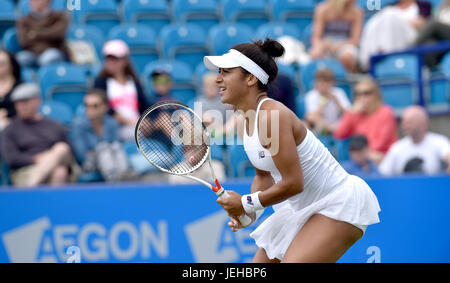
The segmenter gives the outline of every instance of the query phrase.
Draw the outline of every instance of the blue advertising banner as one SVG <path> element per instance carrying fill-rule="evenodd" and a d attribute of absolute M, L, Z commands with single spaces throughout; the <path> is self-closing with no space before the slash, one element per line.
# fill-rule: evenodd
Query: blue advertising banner
<path fill-rule="evenodd" d="M 256 225 L 233 234 L 227 225 L 228 216 L 216 202 L 216 196 L 202 185 L 132 184 L 102 184 L 98 185 L 76 185 L 58 189 L 42 188 L 29 191 L 9 189 L 0 191 L 0 262 L 213 262 L 249 262 L 257 249 L 249 235 Z M 377 196 L 382 210 L 380 214 L 381 223 L 369 226 L 363 238 L 359 241 L 341 258 L 340 262 L 450 262 L 450 229 L 447 224 L 450 216 L 450 177 L 430 178 L 413 177 L 407 178 L 367 180 Z M 250 185 L 248 181 L 224 183 L 225 188 L 242 193 L 248 193 Z M 272 213 L 271 209 L 267 209 L 260 221 Z"/>

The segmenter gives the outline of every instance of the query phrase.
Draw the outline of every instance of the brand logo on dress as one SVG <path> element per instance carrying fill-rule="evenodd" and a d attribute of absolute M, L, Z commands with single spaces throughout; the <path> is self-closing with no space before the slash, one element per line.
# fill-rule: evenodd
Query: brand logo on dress
<path fill-rule="evenodd" d="M 265 154 L 264 151 L 259 151 L 259 158 L 261 159 L 265 158 Z"/>

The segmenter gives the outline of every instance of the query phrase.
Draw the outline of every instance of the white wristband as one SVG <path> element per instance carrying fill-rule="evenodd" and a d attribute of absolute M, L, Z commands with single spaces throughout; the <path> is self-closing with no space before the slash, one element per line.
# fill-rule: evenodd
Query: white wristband
<path fill-rule="evenodd" d="M 252 194 L 244 195 L 241 198 L 241 200 L 243 207 L 247 214 L 250 214 L 255 212 L 259 210 L 263 210 L 264 208 L 260 202 L 259 197 L 259 193 L 261 193 L 261 191 L 259 191 L 257 192 Z"/>

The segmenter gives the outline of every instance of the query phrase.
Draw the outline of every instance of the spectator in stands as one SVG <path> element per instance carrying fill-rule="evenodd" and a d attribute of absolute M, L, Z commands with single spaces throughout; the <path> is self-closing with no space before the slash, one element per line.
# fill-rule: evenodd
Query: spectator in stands
<path fill-rule="evenodd" d="M 109 106 L 107 95 L 103 90 L 97 89 L 93 89 L 84 96 L 85 115 L 75 118 L 73 124 L 73 146 L 75 154 L 82 167 L 84 172 L 95 172 L 99 171 L 105 180 L 110 181 L 117 181 L 123 178 L 128 169 L 128 160 L 120 142 L 119 131 L 119 126 L 116 120 L 108 114 Z"/>
<path fill-rule="evenodd" d="M 200 103 L 202 114 L 202 119 L 205 124 L 210 125 L 215 129 L 222 130 L 223 127 L 227 122 L 230 117 L 227 116 L 227 111 L 234 109 L 230 105 L 226 105 L 222 103 L 219 95 L 219 91 L 218 87 L 216 83 L 217 73 L 208 72 L 203 76 L 202 81 L 202 92 L 198 94 L 195 103 Z M 217 128 L 211 125 L 215 124 L 219 122 L 222 124 L 216 124 Z"/>
<path fill-rule="evenodd" d="M 158 68 L 152 72 L 151 77 L 153 88 L 152 98 L 153 100 L 153 104 L 169 100 L 174 100 L 171 95 L 171 93 L 173 86 L 173 82 L 169 72 L 162 68 Z"/>
<path fill-rule="evenodd" d="M 22 66 L 31 66 L 35 65 L 42 66 L 61 61 L 64 61 L 67 57 L 67 51 L 65 39 L 67 30 L 69 23 L 68 13 L 51 10 L 51 0 L 30 0 L 31 13 L 21 18 L 17 23 L 17 27 L 18 41 L 24 49 L 16 55 L 17 59 Z"/>
<path fill-rule="evenodd" d="M 31 84 L 22 84 L 15 89 L 11 97 L 16 109 L 17 115 L 3 132 L 2 137 L 2 156 L 11 169 L 11 180 L 14 186 L 32 187 L 44 183 L 48 183 L 52 185 L 58 185 L 66 183 L 69 177 L 69 169 L 72 159 L 71 149 L 67 139 L 65 130 L 63 126 L 42 116 L 38 110 L 41 102 L 39 85 Z"/>
<path fill-rule="evenodd" d="M 446 171 L 450 174 L 450 143 L 448 137 L 435 133 L 429 132 L 429 119 L 425 109 L 420 106 L 410 106 L 403 112 L 401 126 L 405 137 L 393 144 L 380 165 L 379 169 L 382 174 L 389 176 L 415 172 L 417 173 L 434 174 Z"/>
<path fill-rule="evenodd" d="M 363 70 L 368 70 L 371 56 L 381 53 L 386 53 L 398 51 L 409 47 L 417 37 L 419 30 L 424 26 L 426 19 L 431 15 L 431 6 L 429 2 L 425 2 L 413 0 L 400 0 L 394 4 L 389 5 L 371 17 L 365 25 L 362 35 L 360 49 L 360 65 Z"/>
<path fill-rule="evenodd" d="M 383 104 L 381 93 L 378 85 L 374 79 L 369 77 L 361 79 L 355 86 L 354 93 L 354 102 L 352 108 L 345 112 L 339 122 L 334 132 L 334 137 L 340 139 L 346 139 L 354 135 L 364 135 L 368 141 L 370 150 L 369 155 L 370 159 L 377 164 L 379 164 L 390 147 L 397 139 L 397 123 L 393 109 L 389 106 Z"/>
<path fill-rule="evenodd" d="M 349 149 L 350 160 L 345 161 L 341 164 L 346 171 L 350 174 L 356 175 L 360 177 L 374 177 L 379 176 L 379 173 L 377 167 L 373 161 L 369 157 L 370 150 L 368 144 L 368 142 L 365 136 L 354 136 L 350 138 Z"/>
<path fill-rule="evenodd" d="M 338 59 L 346 68 L 349 72 L 356 72 L 357 68 L 358 48 L 360 40 L 360 36 L 364 20 L 364 11 L 356 5 L 354 0 L 328 0 L 317 5 L 314 12 L 313 32 L 311 42 L 311 47 L 310 54 L 313 59 L 321 58 L 325 56 L 330 55 Z"/>
<path fill-rule="evenodd" d="M 436 43 L 442 41 L 450 41 L 450 0 L 445 0 L 441 2 L 441 3 L 434 17 L 427 21 L 424 26 L 420 31 L 418 36 L 413 45 L 421 45 L 431 43 Z M 425 61 L 428 66 L 432 67 L 437 66 L 444 55 L 445 55 L 446 51 L 442 51 L 440 52 L 434 52 L 429 54 L 425 54 Z"/>
<path fill-rule="evenodd" d="M 11 100 L 11 95 L 13 91 L 21 82 L 21 71 L 20 66 L 12 54 L 5 50 L 0 50 L 0 132 L 8 125 L 10 121 L 16 114 L 14 104 Z"/>
<path fill-rule="evenodd" d="M 132 140 L 134 137 L 134 131 L 135 125 L 141 114 L 145 111 L 148 106 L 147 100 L 138 78 L 132 68 L 129 58 L 130 50 L 126 43 L 120 40 L 113 40 L 105 43 L 103 50 L 103 54 L 105 58 L 105 64 L 103 69 L 94 82 L 94 88 L 102 89 L 106 91 L 111 109 L 110 113 L 120 123 L 120 136 L 122 141 Z"/>
<path fill-rule="evenodd" d="M 351 107 L 351 104 L 347 97 L 346 93 L 342 89 L 335 87 L 336 80 L 333 71 L 324 67 L 323 69 L 318 70 L 315 76 L 315 88 L 307 93 L 305 97 L 306 120 L 311 128 L 318 134 L 323 135 L 329 135 L 333 133 L 339 119 L 344 112 Z"/>
<path fill-rule="evenodd" d="M 268 97 L 272 98 L 282 103 L 292 111 L 296 113 L 295 95 L 293 82 L 289 77 L 279 72 L 275 79 L 269 87 L 268 92 Z"/>

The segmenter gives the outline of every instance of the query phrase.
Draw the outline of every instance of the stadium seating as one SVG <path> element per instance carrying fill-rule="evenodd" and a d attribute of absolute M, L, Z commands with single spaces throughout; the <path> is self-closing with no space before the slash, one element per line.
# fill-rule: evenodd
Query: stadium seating
<path fill-rule="evenodd" d="M 311 46 L 311 39 L 313 31 L 313 23 L 309 23 L 303 30 L 303 31 L 302 35 L 301 40 L 303 43 L 306 49 L 309 49 Z"/>
<path fill-rule="evenodd" d="M 155 34 L 153 30 L 142 24 L 137 24 L 126 24 L 120 25 L 115 27 L 109 32 L 108 39 L 118 39 L 122 40 L 127 43 L 130 48 L 130 54 L 131 60 L 137 72 L 140 73 L 144 70 L 145 66 L 148 62 L 153 61 L 159 59 L 159 52 L 157 48 L 157 39 Z"/>
<path fill-rule="evenodd" d="M 99 59 L 102 60 L 102 50 L 105 39 L 103 33 L 100 29 L 95 26 L 90 25 L 86 25 L 72 24 L 68 29 L 66 37 L 68 41 L 75 40 L 79 40 L 88 42 L 92 44 L 95 48 Z"/>
<path fill-rule="evenodd" d="M 380 85 L 385 103 L 391 106 L 396 110 L 400 110 L 412 104 L 416 104 L 418 100 L 417 89 L 417 84 L 416 80 L 418 76 L 418 63 L 415 55 L 395 55 L 393 56 L 389 56 L 375 63 L 374 70 L 374 74 Z"/>
<path fill-rule="evenodd" d="M 15 19 L 16 21 L 15 12 L 15 8 L 14 3 L 10 0 L 0 0 L 0 8 L 1 6 L 0 15 L 0 38 L 2 38 L 6 30 L 10 28 L 15 26 Z"/>
<path fill-rule="evenodd" d="M 305 95 L 303 94 L 299 94 L 301 95 L 297 95 L 295 99 L 296 105 L 296 112 L 297 116 L 301 119 L 304 119 L 305 111 Z"/>
<path fill-rule="evenodd" d="M 162 53 L 165 58 L 178 60 L 184 62 L 189 65 L 192 70 L 197 66 L 199 62 L 202 62 L 205 55 L 209 55 L 209 50 L 205 43 L 206 41 L 206 36 L 201 27 L 196 24 L 190 23 L 174 23 L 164 27 L 160 33 L 160 48 Z"/>
<path fill-rule="evenodd" d="M 40 109 L 40 113 L 46 117 L 53 120 L 58 122 L 66 126 L 66 127 L 70 127 L 73 117 L 73 112 L 72 108 L 68 105 L 64 103 L 56 101 L 45 101 L 41 104 Z"/>
<path fill-rule="evenodd" d="M 255 30 L 260 26 L 270 21 L 270 16 L 266 4 L 266 0 L 220 0 L 221 5 L 222 3 L 223 17 L 225 21 L 234 22 L 248 25 L 250 27 Z"/>
<path fill-rule="evenodd" d="M 210 46 L 211 53 L 215 55 L 220 55 L 225 53 L 233 46 L 237 44 L 247 42 L 251 42 L 254 38 L 254 34 L 252 29 L 245 25 L 237 23 L 230 23 L 222 23 L 215 26 L 211 27 L 208 37 L 207 41 Z"/>
<path fill-rule="evenodd" d="M 172 13 L 173 19 L 176 19 L 177 21 L 193 23 L 197 24 L 207 33 L 210 27 L 217 24 L 221 21 L 221 17 L 218 11 L 217 4 L 217 0 L 173 0 L 172 3 Z"/>
<path fill-rule="evenodd" d="M 158 69 L 162 69 L 169 73 L 173 81 L 173 85 L 172 94 L 173 98 L 177 99 L 183 103 L 187 103 L 196 96 L 196 87 L 192 80 L 193 73 L 189 65 L 183 62 L 175 60 L 165 59 L 160 59 L 147 64 L 141 77 L 142 83 L 150 96 L 149 99 L 155 99 L 152 95 L 151 75 L 153 71 Z"/>
<path fill-rule="evenodd" d="M 291 36 L 299 40 L 301 39 L 301 31 L 294 24 L 281 22 L 270 22 L 259 26 L 256 32 L 257 38 L 261 38 L 262 39 L 268 37 L 276 39 L 282 36 Z"/>
<path fill-rule="evenodd" d="M 123 17 L 126 22 L 133 23 L 139 23 L 144 24 L 153 29 L 158 36 L 160 30 L 166 25 L 171 23 L 171 18 L 167 1 L 163 0 L 123 0 Z"/>
<path fill-rule="evenodd" d="M 38 72 L 38 78 L 41 85 L 42 93 L 44 101 L 59 101 L 71 106 L 72 111 L 76 111 L 77 107 L 81 104 L 88 87 L 88 79 L 85 68 L 67 63 L 58 64 L 41 67 Z"/>
<path fill-rule="evenodd" d="M 12 27 L 5 31 L 4 35 L 3 36 L 3 47 L 7 50 L 12 53 L 16 53 L 22 50 L 23 50 L 23 48 L 20 44 L 17 37 L 17 32 L 15 27 Z"/>
<path fill-rule="evenodd" d="M 232 145 L 227 145 L 228 163 L 228 176 L 236 178 L 239 177 L 250 177 L 255 175 L 254 171 L 244 149 L 243 144 L 234 144 Z"/>
<path fill-rule="evenodd" d="M 273 16 L 274 21 L 282 21 L 292 23 L 296 25 L 301 31 L 308 25 L 312 22 L 315 4 L 313 0 L 270 0 Z"/>
<path fill-rule="evenodd" d="M 82 9 L 73 11 L 74 21 L 79 24 L 91 24 L 97 26 L 104 34 L 106 37 L 107 32 L 115 26 L 121 24 L 121 18 L 118 12 L 118 8 L 117 4 L 115 0 L 80 0 Z"/>
<path fill-rule="evenodd" d="M 28 14 L 31 10 L 29 4 L 29 0 L 20 0 L 18 3 L 18 10 L 20 15 L 24 15 Z M 51 1 L 51 5 L 52 9 L 58 11 L 62 11 L 66 9 L 66 2 L 68 1 L 62 0 L 56 1 L 56 0 L 55 1 Z"/>

